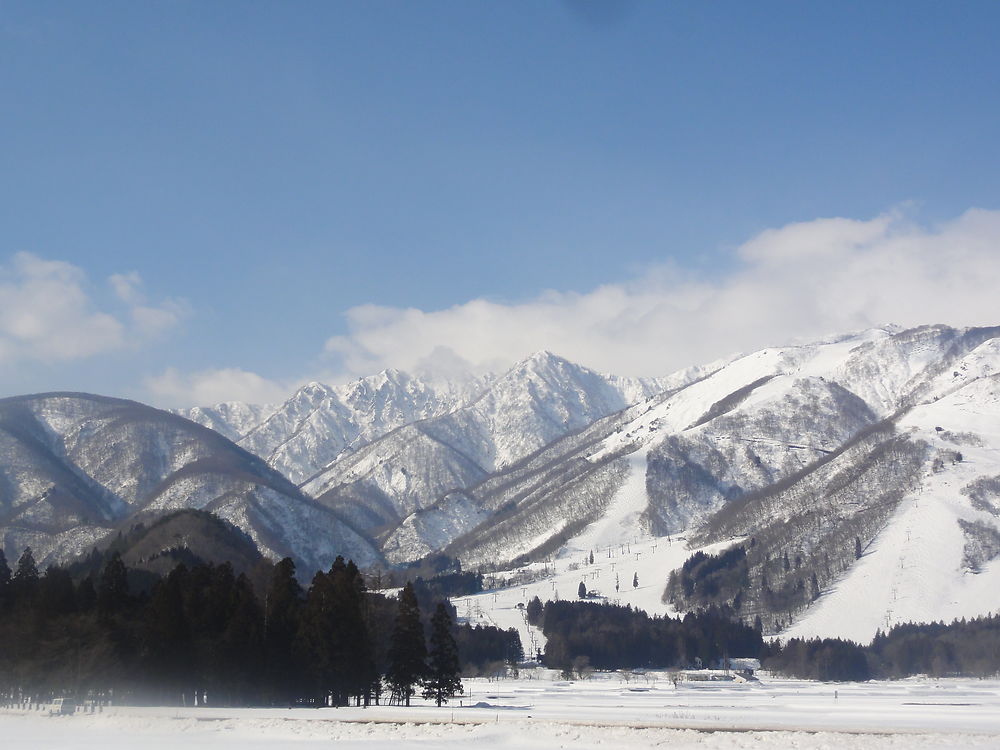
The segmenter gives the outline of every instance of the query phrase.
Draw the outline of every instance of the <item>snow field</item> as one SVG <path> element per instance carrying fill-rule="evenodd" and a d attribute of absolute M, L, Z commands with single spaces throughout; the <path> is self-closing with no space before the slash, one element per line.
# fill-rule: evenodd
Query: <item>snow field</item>
<path fill-rule="evenodd" d="M 664 673 L 629 676 L 601 672 L 583 682 L 563 682 L 551 670 L 526 670 L 520 679 L 496 682 L 466 680 L 466 697 L 442 708 L 431 706 L 322 709 L 227 709 L 109 708 L 103 714 L 49 717 L 42 712 L 0 711 L 0 731 L 5 747 L 80 750 L 122 748 L 209 750 L 236 748 L 349 748 L 391 747 L 407 750 L 477 746 L 512 748 L 674 747 L 728 750 L 740 748 L 809 749 L 850 747 L 871 748 L 1000 748 L 1000 682 L 989 681 L 912 679 L 898 682 L 837 684 L 768 679 L 746 685 L 681 683 L 676 689 Z"/>

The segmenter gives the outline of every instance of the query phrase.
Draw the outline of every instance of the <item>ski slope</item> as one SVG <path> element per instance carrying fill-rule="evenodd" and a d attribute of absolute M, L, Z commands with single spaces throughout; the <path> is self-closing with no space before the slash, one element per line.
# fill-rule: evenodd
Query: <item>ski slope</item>
<path fill-rule="evenodd" d="M 528 624 L 524 608 L 535 595 L 542 601 L 578 598 L 579 584 L 583 582 L 590 595 L 588 601 L 629 605 L 653 615 L 677 613 L 661 600 L 670 572 L 681 565 L 695 551 L 687 546 L 685 535 L 658 538 L 642 532 L 638 518 L 647 506 L 645 478 L 646 449 L 630 454 L 629 475 L 614 496 L 605 514 L 562 547 L 551 559 L 506 572 L 496 576 L 510 585 L 500 585 L 478 594 L 453 599 L 460 621 L 517 629 L 528 660 L 544 649 L 545 639 L 540 629 Z M 733 542 L 700 548 L 709 553 L 717 552 Z"/>

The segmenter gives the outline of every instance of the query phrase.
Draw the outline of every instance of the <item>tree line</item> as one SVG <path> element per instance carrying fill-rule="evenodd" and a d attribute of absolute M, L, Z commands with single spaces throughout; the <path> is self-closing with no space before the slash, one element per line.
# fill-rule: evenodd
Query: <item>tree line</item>
<path fill-rule="evenodd" d="M 526 614 L 530 623 L 540 626 L 547 639 L 544 661 L 547 666 L 567 672 L 578 671 L 583 666 L 599 669 L 694 667 L 723 662 L 726 658 L 745 657 L 757 658 L 762 654 L 764 646 L 760 631 L 743 624 L 724 609 L 713 607 L 677 618 L 651 617 L 645 612 L 628 606 L 572 601 L 551 601 L 543 604 L 536 598 L 528 603 Z"/>
<path fill-rule="evenodd" d="M 862 645 L 845 639 L 792 639 L 783 644 L 777 642 L 770 647 L 763 664 L 772 671 L 801 678 L 833 681 L 901 678 L 919 674 L 941 677 L 946 676 L 991 677 L 1000 673 L 1000 615 L 988 615 L 967 620 L 963 618 L 950 623 L 904 624 L 896 625 L 886 632 L 879 631 L 869 645 Z"/>
<path fill-rule="evenodd" d="M 120 703 L 152 703 L 168 705 L 366 705 L 386 701 L 407 704 L 418 692 L 440 704 L 461 690 L 460 675 L 490 670 L 495 663 L 521 659 L 520 640 L 515 630 L 455 624 L 455 610 L 446 599 L 435 598 L 429 587 L 407 583 L 396 599 L 368 590 L 358 566 L 339 556 L 328 571 L 317 571 L 306 589 L 298 582 L 294 563 L 289 557 L 255 572 L 255 578 L 265 582 L 258 593 L 246 574 L 236 574 L 230 564 L 180 564 L 139 592 L 131 588 L 135 571 L 128 569 L 117 552 L 111 553 L 98 570 L 83 565 L 75 576 L 66 568 L 52 565 L 40 574 L 29 547 L 12 570 L 0 549 L 0 699 L 10 702 L 60 695 Z"/>

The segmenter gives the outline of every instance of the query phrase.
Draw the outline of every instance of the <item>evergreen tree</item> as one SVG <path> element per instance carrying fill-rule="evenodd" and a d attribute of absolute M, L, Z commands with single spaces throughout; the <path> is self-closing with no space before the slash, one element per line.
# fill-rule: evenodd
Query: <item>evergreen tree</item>
<path fill-rule="evenodd" d="M 543 606 L 541 601 L 537 595 L 528 602 L 526 609 L 526 615 L 528 623 L 532 625 L 539 625 L 540 623 L 543 611 Z"/>
<path fill-rule="evenodd" d="M 860 559 L 863 553 L 861 541 L 859 537 L 855 537 L 855 543 L 854 554 L 856 559 Z"/>
<path fill-rule="evenodd" d="M 452 633 L 453 624 L 447 608 L 443 603 L 438 603 L 431 621 L 430 649 L 427 676 L 423 683 L 424 687 L 423 698 L 433 699 L 439 707 L 453 696 L 462 691 L 458 650 L 456 642 Z"/>
<path fill-rule="evenodd" d="M 106 618 L 119 612 L 126 607 L 129 601 L 129 592 L 127 578 L 127 569 L 117 550 L 112 555 L 102 570 L 97 589 L 97 608 L 99 617 Z"/>
<path fill-rule="evenodd" d="M 37 591 L 39 579 L 39 575 L 32 551 L 30 546 L 25 548 L 17 564 L 16 569 L 11 579 L 11 586 L 14 599 L 19 603 L 28 604 L 34 597 Z"/>
<path fill-rule="evenodd" d="M 366 607 L 368 595 L 362 574 L 354 562 L 349 560 L 341 576 L 335 580 L 338 600 L 340 602 L 343 622 L 342 631 L 345 645 L 344 666 L 348 677 L 347 682 L 348 693 L 357 697 L 359 705 L 363 697 L 366 706 L 381 679 L 375 665 L 375 651 L 366 616 Z"/>
<path fill-rule="evenodd" d="M 578 597 L 584 600 L 587 596 L 587 591 L 585 583 L 581 581 L 578 588 Z"/>
<path fill-rule="evenodd" d="M 144 636 L 145 672 L 155 676 L 160 698 L 165 704 L 187 704 L 187 690 L 191 688 L 194 665 L 193 642 L 191 627 L 185 612 L 184 600 L 186 592 L 190 590 L 189 573 L 184 564 L 178 564 L 166 579 L 155 584 L 145 614 L 146 624 Z"/>
<path fill-rule="evenodd" d="M 632 581 L 633 588 L 637 588 L 639 584 L 638 579 L 637 572 L 635 572 L 633 578 L 633 583 Z"/>
<path fill-rule="evenodd" d="M 286 557 L 274 565 L 265 599 L 264 640 L 264 662 L 265 683 L 269 690 L 271 703 L 290 703 L 299 684 L 299 669 L 294 650 L 301 600 L 302 590 L 295 577 L 295 565 L 291 558 Z"/>
<path fill-rule="evenodd" d="M 318 697 L 331 696 L 335 705 L 346 705 L 350 696 L 360 697 L 367 695 L 375 678 L 373 658 L 362 610 L 364 587 L 360 573 L 354 563 L 345 564 L 343 557 L 339 555 L 328 573 L 317 573 L 310 588 L 301 615 L 300 632 L 300 647 L 307 670 Z"/>
<path fill-rule="evenodd" d="M 229 702 L 233 705 L 248 705 L 249 699 L 257 691 L 262 673 L 263 653 L 263 613 L 248 578 L 242 573 L 235 582 L 229 610 L 218 644 L 220 676 L 229 691 Z"/>
<path fill-rule="evenodd" d="M 412 583 L 408 582 L 400 593 L 398 611 L 388 653 L 389 663 L 386 679 L 396 699 L 402 699 L 406 706 L 410 706 L 410 699 L 415 692 L 415 686 L 422 680 L 426 673 L 426 645 L 419 607 Z"/>

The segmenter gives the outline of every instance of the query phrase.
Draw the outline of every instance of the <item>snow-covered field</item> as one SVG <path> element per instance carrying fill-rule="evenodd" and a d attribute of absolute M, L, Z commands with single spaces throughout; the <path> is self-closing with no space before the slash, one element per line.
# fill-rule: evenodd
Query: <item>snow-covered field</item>
<path fill-rule="evenodd" d="M 467 747 L 544 748 L 648 747 L 699 748 L 1000 748 L 1000 681 L 914 679 L 896 682 L 833 685 L 767 678 L 747 685 L 681 684 L 676 689 L 662 672 L 626 678 L 616 674 L 598 674 L 586 681 L 564 682 L 549 670 L 536 670 L 529 676 L 496 682 L 466 680 L 466 697 L 440 709 L 432 706 L 320 709 L 217 709 L 111 708 L 102 713 L 51 718 L 41 712 L 0 711 L 0 734 L 5 748 L 72 749 L 141 747 L 146 750 L 183 747 L 187 750 L 233 748 L 326 748 L 383 747 L 391 745 L 400 750 Z"/>

